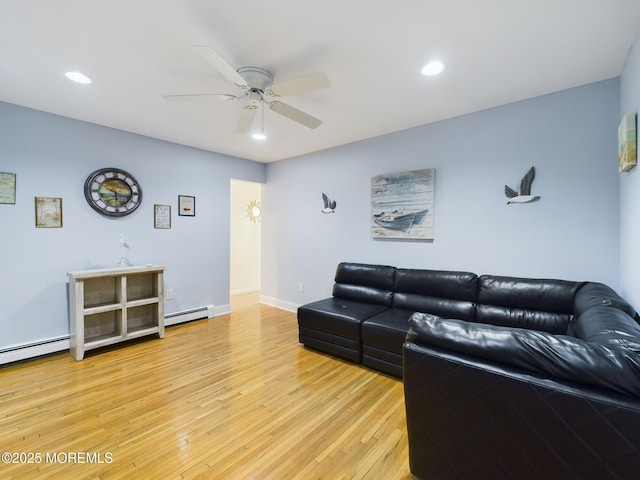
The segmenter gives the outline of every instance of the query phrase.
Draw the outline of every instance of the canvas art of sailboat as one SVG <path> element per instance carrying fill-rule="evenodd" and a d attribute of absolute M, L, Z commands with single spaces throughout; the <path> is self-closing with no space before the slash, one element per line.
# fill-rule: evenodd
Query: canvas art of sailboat
<path fill-rule="evenodd" d="M 433 239 L 434 183 L 435 169 L 420 170 L 373 176 L 371 182 L 371 225 L 372 237 L 390 239 L 421 239 L 426 240 Z"/>

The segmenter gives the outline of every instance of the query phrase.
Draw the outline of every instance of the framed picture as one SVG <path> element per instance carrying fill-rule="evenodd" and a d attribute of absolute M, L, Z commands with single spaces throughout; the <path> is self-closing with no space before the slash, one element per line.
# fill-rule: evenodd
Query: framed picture
<path fill-rule="evenodd" d="M 195 196 L 189 196 L 179 195 L 179 216 L 195 216 Z"/>
<path fill-rule="evenodd" d="M 62 217 L 62 198 L 56 197 L 35 197 L 35 226 L 39 228 L 61 228 L 63 224 Z"/>
<path fill-rule="evenodd" d="M 434 195 L 435 169 L 420 170 L 378 175 L 371 178 L 371 214 L 370 221 L 372 237 L 380 239 L 399 239 L 434 240 Z"/>
<path fill-rule="evenodd" d="M 159 229 L 171 229 L 171 205 L 160 205 L 156 204 L 154 207 L 154 228 Z"/>
<path fill-rule="evenodd" d="M 628 113 L 623 118 L 618 127 L 618 150 L 619 172 L 627 172 L 637 165 L 637 122 L 635 113 Z"/>
<path fill-rule="evenodd" d="M 0 172 L 0 204 L 15 204 L 16 200 L 16 173 L 10 173 Z"/>

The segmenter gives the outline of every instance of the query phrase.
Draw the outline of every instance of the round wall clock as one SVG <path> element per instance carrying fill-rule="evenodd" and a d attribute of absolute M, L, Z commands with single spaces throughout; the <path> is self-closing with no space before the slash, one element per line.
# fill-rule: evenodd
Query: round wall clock
<path fill-rule="evenodd" d="M 85 198 L 91 207 L 98 212 L 104 215 L 115 217 L 119 217 L 127 215 L 136 210 L 140 204 L 142 199 L 142 190 L 137 180 L 129 172 L 115 168 L 104 168 L 96 171 L 89 175 L 85 182 L 84 189 Z"/>

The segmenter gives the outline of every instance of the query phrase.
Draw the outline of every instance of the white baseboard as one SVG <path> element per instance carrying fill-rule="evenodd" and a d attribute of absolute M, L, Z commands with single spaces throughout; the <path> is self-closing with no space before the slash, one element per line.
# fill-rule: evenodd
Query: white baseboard
<path fill-rule="evenodd" d="M 260 303 L 278 308 L 295 313 L 297 312 L 299 305 L 292 302 L 285 301 L 272 297 L 261 295 L 260 298 Z"/>
<path fill-rule="evenodd" d="M 0 365 L 31 359 L 45 355 L 69 350 L 70 346 L 70 341 L 68 336 L 64 336 L 51 339 L 45 339 L 33 344 L 17 345 L 9 347 L 0 352 Z M 225 305 L 207 305 L 205 310 L 197 314 L 186 313 L 183 315 L 175 315 L 169 318 L 165 318 L 165 326 L 169 326 L 193 320 L 211 318 L 231 313 L 231 307 L 229 303 Z M 272 297 L 261 296 L 259 302 L 272 306 L 293 312 L 297 312 L 297 305 L 289 302 L 285 302 Z"/>
<path fill-rule="evenodd" d="M 215 307 L 214 317 L 215 317 L 231 313 L 231 308 L 230 304 L 225 304 L 227 305 L 220 305 Z"/>
<path fill-rule="evenodd" d="M 257 286 L 258 287 L 253 287 L 249 288 L 241 289 L 230 291 L 230 295 L 237 295 L 257 292 L 261 290 L 261 287 Z"/>
<path fill-rule="evenodd" d="M 66 350 L 68 351 L 70 347 L 70 342 L 68 337 L 65 338 L 53 339 L 35 344 L 20 346 L 5 350 L 0 353 L 0 365 L 21 361 L 49 354 L 56 353 Z"/>
<path fill-rule="evenodd" d="M 0 365 L 36 358 L 45 355 L 69 350 L 70 346 L 69 335 L 49 339 L 44 339 L 34 343 L 10 346 L 0 351 Z M 165 316 L 165 327 L 194 320 L 211 318 L 229 313 L 231 312 L 230 304 L 217 306 L 211 305 L 207 305 L 198 312 L 186 312 L 176 315 L 169 314 L 169 317 Z"/>
<path fill-rule="evenodd" d="M 173 312 L 165 314 L 164 322 L 165 326 L 169 326 L 187 322 L 190 321 L 213 317 L 215 313 L 215 306 L 210 304 L 205 306 L 177 312 Z"/>

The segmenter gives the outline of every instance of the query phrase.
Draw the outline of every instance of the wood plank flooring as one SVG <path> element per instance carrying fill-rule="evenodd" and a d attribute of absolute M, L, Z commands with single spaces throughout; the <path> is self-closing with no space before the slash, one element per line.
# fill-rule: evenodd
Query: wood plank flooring
<path fill-rule="evenodd" d="M 296 314 L 252 302 L 250 295 L 234 299 L 232 314 L 168 328 L 164 339 L 150 338 L 87 354 L 83 362 L 75 362 L 68 352 L 0 368 L 0 453 L 5 452 L 0 463 L 0 479 L 152 479 L 410 479 L 402 381 L 305 349 L 298 343 Z"/>

